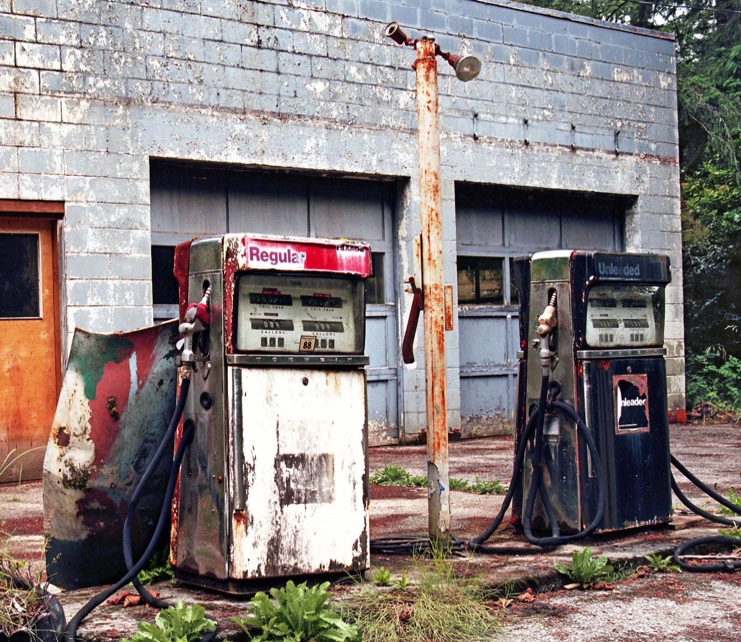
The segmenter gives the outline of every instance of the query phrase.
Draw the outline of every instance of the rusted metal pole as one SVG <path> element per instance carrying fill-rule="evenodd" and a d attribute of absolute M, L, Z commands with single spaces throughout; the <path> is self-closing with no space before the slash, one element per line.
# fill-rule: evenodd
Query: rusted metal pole
<path fill-rule="evenodd" d="M 447 394 L 445 347 L 445 318 L 443 273 L 442 200 L 440 189 L 440 149 L 436 47 L 434 39 L 422 38 L 415 41 L 417 56 L 415 65 L 418 112 L 418 136 L 420 179 L 420 210 L 422 233 L 422 257 L 424 308 L 424 336 L 428 473 L 428 531 L 431 539 L 445 544 L 450 541 L 449 460 L 448 447 Z"/>

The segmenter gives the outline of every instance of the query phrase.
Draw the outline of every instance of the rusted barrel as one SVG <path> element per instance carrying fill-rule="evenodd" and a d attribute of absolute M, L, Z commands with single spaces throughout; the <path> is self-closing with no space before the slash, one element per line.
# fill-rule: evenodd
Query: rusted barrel
<path fill-rule="evenodd" d="M 122 547 L 122 531 L 130 497 L 164 435 L 174 409 L 177 386 L 177 320 L 125 333 L 95 334 L 76 328 L 44 462 L 43 487 L 47 574 L 52 583 L 64 589 L 70 589 L 114 583 L 126 573 Z M 134 536 L 133 549 L 135 557 L 142 553 L 154 531 L 169 472 L 169 464 L 165 461 L 153 478 L 140 503 L 133 529 Z"/>

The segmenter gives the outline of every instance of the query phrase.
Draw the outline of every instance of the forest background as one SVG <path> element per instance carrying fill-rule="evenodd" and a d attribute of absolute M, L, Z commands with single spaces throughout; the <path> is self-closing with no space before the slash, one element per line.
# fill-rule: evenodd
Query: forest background
<path fill-rule="evenodd" d="M 588 17 L 673 33 L 676 40 L 682 208 L 687 397 L 688 409 L 695 415 L 741 420 L 741 0 L 664 0 L 657 2 L 645 0 L 520 0 L 527 4 L 584 15 Z"/>

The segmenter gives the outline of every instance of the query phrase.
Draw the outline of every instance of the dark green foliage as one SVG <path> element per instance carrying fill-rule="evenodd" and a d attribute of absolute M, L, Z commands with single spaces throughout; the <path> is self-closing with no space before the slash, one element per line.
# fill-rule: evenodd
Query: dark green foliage
<path fill-rule="evenodd" d="M 693 407 L 703 402 L 708 403 L 716 409 L 738 414 L 741 409 L 741 360 L 732 356 L 725 357 L 710 353 L 698 355 L 690 355 L 687 359 L 687 401 L 689 406 Z"/>
<path fill-rule="evenodd" d="M 155 552 L 147 566 L 138 574 L 138 578 L 142 585 L 148 586 L 157 582 L 173 579 L 174 575 L 173 569 L 169 562 L 169 546 L 168 546 L 159 551 Z"/>
<path fill-rule="evenodd" d="M 251 600 L 252 616 L 233 619 L 252 639 L 261 642 L 281 641 L 292 642 L 360 642 L 360 633 L 356 627 L 344 621 L 328 601 L 330 595 L 328 591 L 329 581 L 317 586 L 308 587 L 306 581 L 298 586 L 290 579 L 284 588 L 270 590 L 270 597 L 261 591 Z M 254 638 L 251 633 L 251 629 L 259 629 L 260 633 Z"/>
<path fill-rule="evenodd" d="M 427 478 L 422 476 L 416 476 L 412 475 L 402 467 L 397 465 L 384 465 L 383 469 L 377 472 L 370 477 L 370 482 L 377 485 L 394 486 L 401 486 L 424 487 L 427 485 Z"/>

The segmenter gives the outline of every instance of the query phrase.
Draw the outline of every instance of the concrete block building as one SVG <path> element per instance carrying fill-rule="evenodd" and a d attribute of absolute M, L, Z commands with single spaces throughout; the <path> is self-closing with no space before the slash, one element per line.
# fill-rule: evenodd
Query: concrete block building
<path fill-rule="evenodd" d="M 399 346 L 411 300 L 402 283 L 413 271 L 413 239 L 420 231 L 414 51 L 384 37 L 385 24 L 396 20 L 412 36 L 430 35 L 445 51 L 473 54 L 483 62 L 479 78 L 462 84 L 440 60 L 440 101 L 445 278 L 457 298 L 453 330 L 446 334 L 449 427 L 467 434 L 486 434 L 512 422 L 514 414 L 518 306 L 511 280 L 511 258 L 538 250 L 564 248 L 662 252 L 671 255 L 673 280 L 667 295 L 666 338 L 670 410 L 684 407 L 683 326 L 680 211 L 674 42 L 670 36 L 497 0 L 0 0 L 0 265 L 4 265 L 0 350 L 5 394 L 0 419 L 0 453 L 45 444 L 71 334 L 75 326 L 102 332 L 132 329 L 177 315 L 171 264 L 175 243 L 198 236 L 234 232 L 363 239 L 372 245 L 374 274 L 367 297 L 368 392 L 373 443 L 397 442 L 417 436 L 425 427 L 424 374 L 420 327 L 415 366 L 402 365 Z"/>

